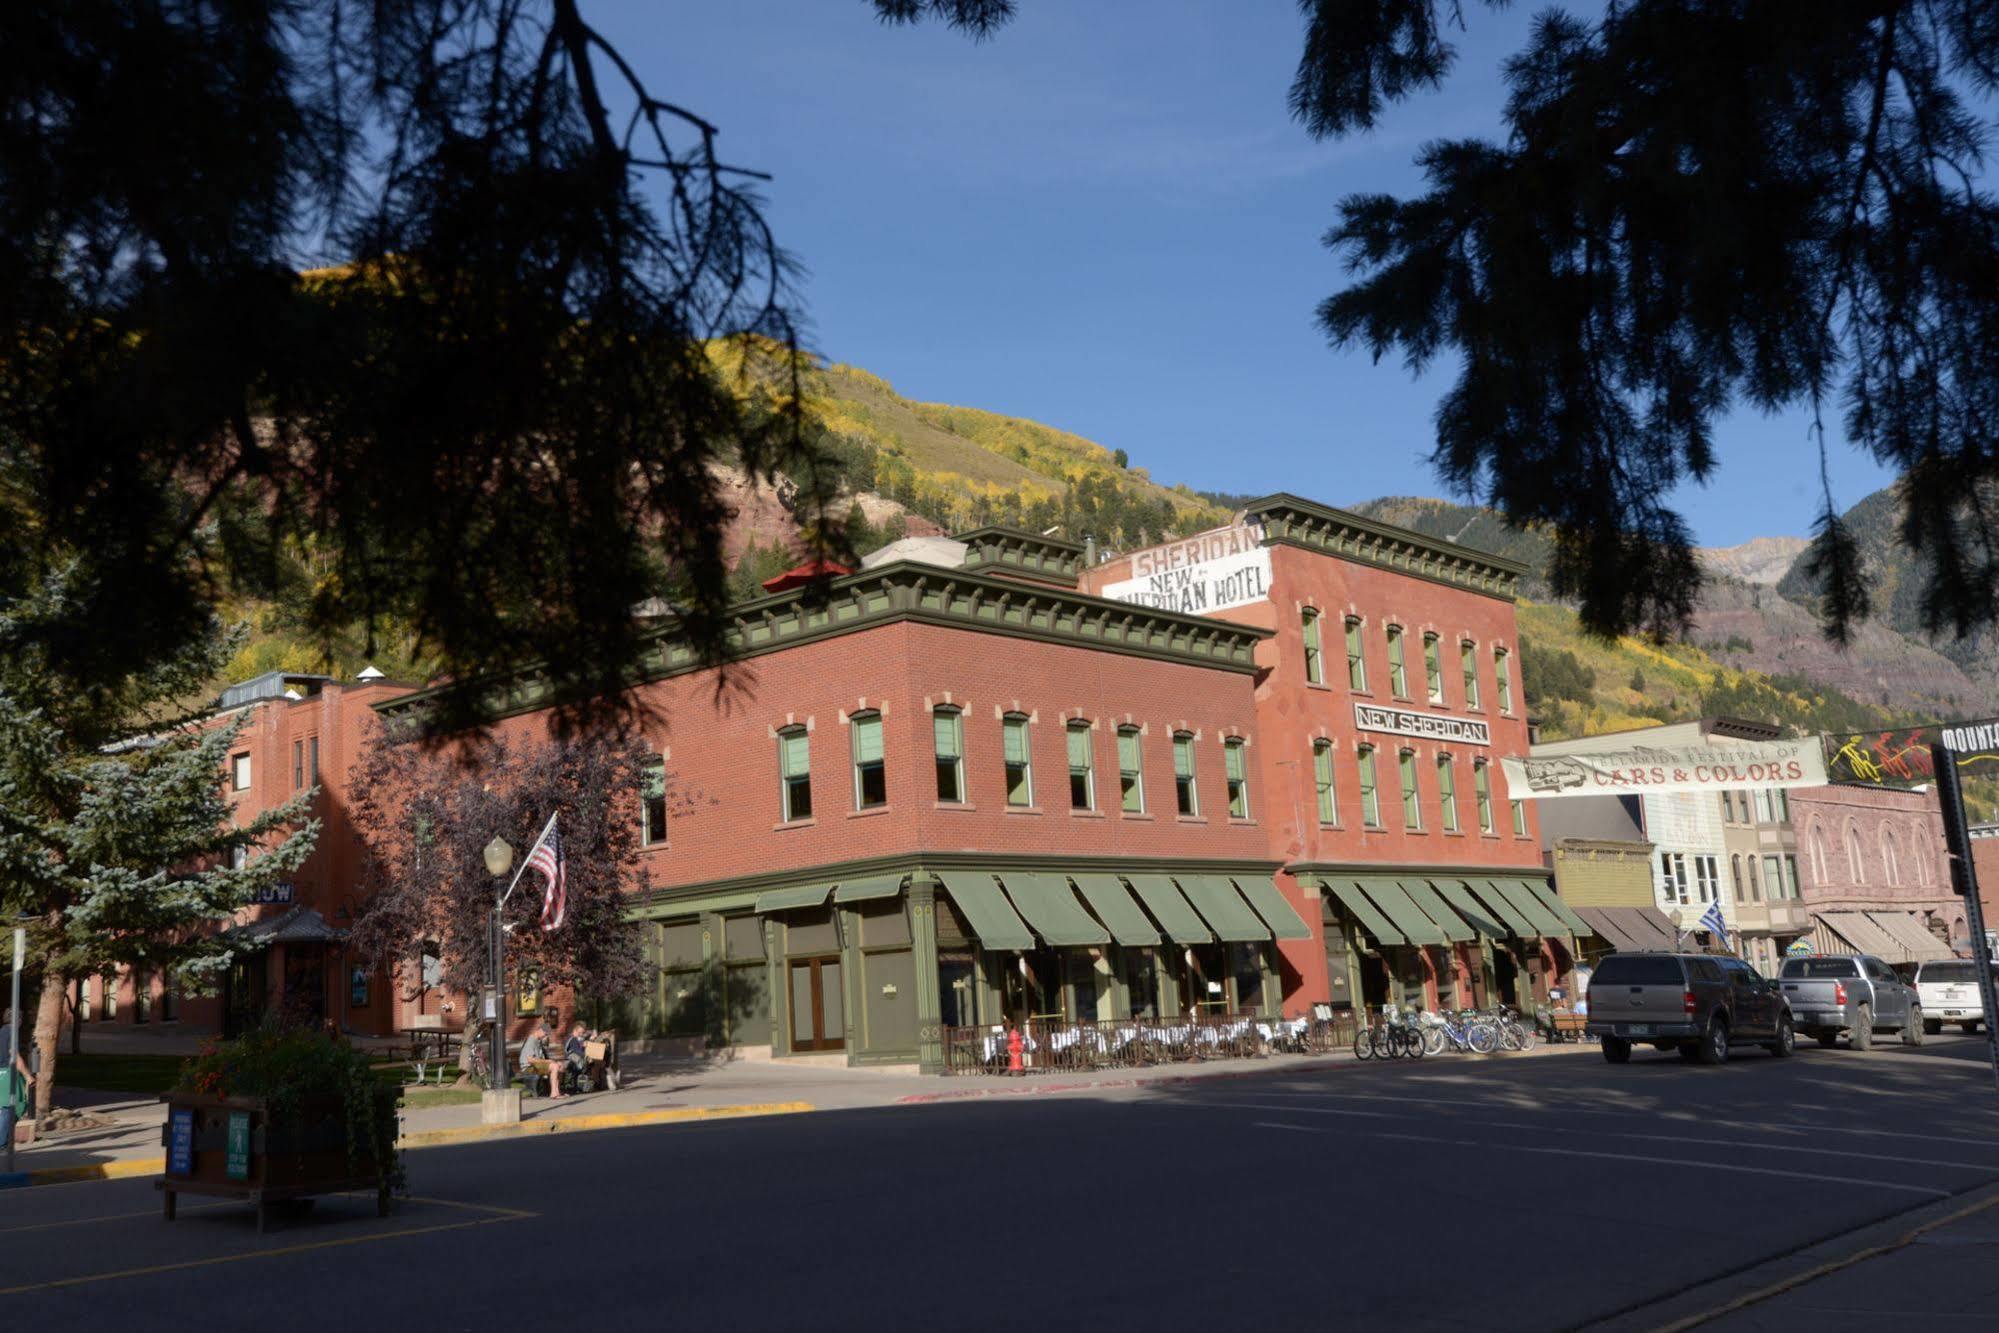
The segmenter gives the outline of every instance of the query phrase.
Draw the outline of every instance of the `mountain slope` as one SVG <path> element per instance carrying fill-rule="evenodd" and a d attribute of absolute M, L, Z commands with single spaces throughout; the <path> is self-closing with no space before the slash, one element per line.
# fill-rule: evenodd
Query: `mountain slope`
<path fill-rule="evenodd" d="M 1697 555 L 1704 567 L 1710 571 L 1750 584 L 1774 585 L 1781 581 L 1809 542 L 1804 538 L 1784 536 L 1780 537 L 1757 537 L 1735 546 L 1722 548 L 1698 548 Z"/>

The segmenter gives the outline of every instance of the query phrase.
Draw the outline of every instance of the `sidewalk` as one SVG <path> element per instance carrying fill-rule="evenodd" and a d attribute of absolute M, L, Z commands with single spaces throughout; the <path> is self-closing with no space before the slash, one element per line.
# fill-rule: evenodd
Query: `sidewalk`
<path fill-rule="evenodd" d="M 481 1107 L 476 1103 L 405 1110 L 402 1115 L 404 1146 L 414 1148 L 568 1129 L 596 1129 L 727 1116 L 933 1104 L 978 1098 L 1100 1092 L 1198 1080 L 1277 1076 L 1345 1066 L 1362 1067 L 1349 1053 L 1319 1056 L 1284 1055 L 1121 1070 L 1037 1073 L 1016 1077 L 970 1076 L 949 1077 L 775 1061 L 681 1061 L 635 1056 L 625 1060 L 623 1086 L 617 1091 L 524 1100 L 521 1130 L 481 1126 Z M 153 1098 L 123 1098 L 58 1089 L 58 1105 L 89 1104 L 92 1113 L 113 1122 L 110 1128 L 55 1138 L 17 1152 L 15 1180 L 0 1174 L 0 1186 L 153 1174 L 161 1170 L 163 1104 Z M 1494 1059 L 1532 1059 L 1594 1049 L 1566 1044 Z"/>

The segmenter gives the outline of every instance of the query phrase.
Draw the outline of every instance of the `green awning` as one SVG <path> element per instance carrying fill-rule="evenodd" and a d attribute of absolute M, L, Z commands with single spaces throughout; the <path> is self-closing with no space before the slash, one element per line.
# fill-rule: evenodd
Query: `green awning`
<path fill-rule="evenodd" d="M 1227 878 L 1210 875 L 1182 875 L 1174 877 L 1219 940 L 1230 942 L 1268 941 L 1272 932 L 1249 907 L 1235 887 Z"/>
<path fill-rule="evenodd" d="M 1350 880 L 1320 880 L 1322 889 L 1330 890 L 1351 916 L 1382 946 L 1406 944 L 1404 937 L 1359 889 L 1357 882 Z"/>
<path fill-rule="evenodd" d="M 1129 947 L 1151 947 L 1160 944 L 1160 936 L 1122 882 L 1114 875 L 1098 873 L 1079 873 L 1072 877 L 1091 909 L 1109 930 L 1119 945 Z"/>
<path fill-rule="evenodd" d="M 1128 877 L 1130 884 L 1153 918 L 1173 942 L 1187 945 L 1211 943 L 1214 937 L 1171 879 L 1160 874 L 1135 874 Z"/>
<path fill-rule="evenodd" d="M 833 900 L 837 903 L 841 903 L 897 896 L 900 892 L 904 876 L 899 874 L 887 875 L 840 882 L 836 887 Z"/>
<path fill-rule="evenodd" d="M 1358 881 L 1366 895 L 1388 916 L 1412 945 L 1443 945 L 1448 942 L 1444 934 L 1422 911 L 1394 879 L 1368 878 Z"/>
<path fill-rule="evenodd" d="M 1433 886 L 1469 925 L 1488 939 L 1505 939 L 1511 932 L 1492 910 L 1479 902 L 1464 881 L 1455 879 L 1437 879 L 1431 881 Z"/>
<path fill-rule="evenodd" d="M 1477 899 L 1492 909 L 1505 924 L 1505 933 L 1524 939 L 1539 939 L 1542 933 L 1529 915 L 1523 915 L 1512 899 L 1500 891 L 1498 879 L 1466 879 Z"/>
<path fill-rule="evenodd" d="M 1424 913 L 1438 926 L 1450 943 L 1468 943 L 1477 940 L 1476 932 L 1454 913 L 1426 879 L 1402 879 L 1397 882 Z"/>
<path fill-rule="evenodd" d="M 1230 879 L 1279 940 L 1310 939 L 1313 933 L 1270 878 L 1258 876 L 1235 876 Z"/>
<path fill-rule="evenodd" d="M 1110 943 L 1110 935 L 1083 909 L 1064 876 L 1002 871 L 1001 878 L 1008 897 L 1020 914 L 1048 945 L 1057 947 L 1099 945 Z"/>
<path fill-rule="evenodd" d="M 822 906 L 833 886 L 829 883 L 808 886 L 773 890 L 759 895 L 755 903 L 755 912 L 760 914 L 793 909 Z"/>
<path fill-rule="evenodd" d="M 939 876 L 952 900 L 982 946 L 992 950 L 1030 950 L 1036 947 L 1036 941 L 989 873 L 979 872 L 944 871 Z"/>
<path fill-rule="evenodd" d="M 1529 877 L 1520 881 L 1540 905 L 1562 922 L 1566 933 L 1579 936 L 1591 933 L 1590 925 L 1582 920 L 1561 898 L 1548 881 Z"/>
<path fill-rule="evenodd" d="M 1524 879 L 1494 880 L 1495 885 L 1508 894 L 1534 924 L 1538 932 L 1545 937 L 1559 937 L 1571 934 L 1570 928 L 1560 915 L 1545 905 Z"/>

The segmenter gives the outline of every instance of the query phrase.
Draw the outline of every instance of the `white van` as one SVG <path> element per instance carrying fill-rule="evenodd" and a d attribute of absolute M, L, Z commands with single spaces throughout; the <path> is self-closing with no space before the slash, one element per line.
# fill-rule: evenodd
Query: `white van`
<path fill-rule="evenodd" d="M 1914 982 L 1920 998 L 1926 1032 L 1937 1034 L 1946 1021 L 1959 1023 L 1966 1033 L 1973 1032 L 1985 1017 L 1976 971 L 1976 963 L 1969 960 L 1922 961 L 1917 967 Z"/>

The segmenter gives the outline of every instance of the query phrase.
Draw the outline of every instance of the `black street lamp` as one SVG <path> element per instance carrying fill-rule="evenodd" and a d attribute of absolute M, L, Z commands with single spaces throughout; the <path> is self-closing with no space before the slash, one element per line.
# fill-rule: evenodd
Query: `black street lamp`
<path fill-rule="evenodd" d="M 493 905 L 489 912 L 489 1002 L 492 1022 L 488 1088 L 490 1092 L 505 1092 L 510 1082 L 507 1075 L 506 1042 L 502 1017 L 504 1013 L 501 906 L 507 888 L 506 877 L 513 864 L 514 850 L 503 838 L 495 837 L 483 850 L 484 863 L 495 882 Z"/>

